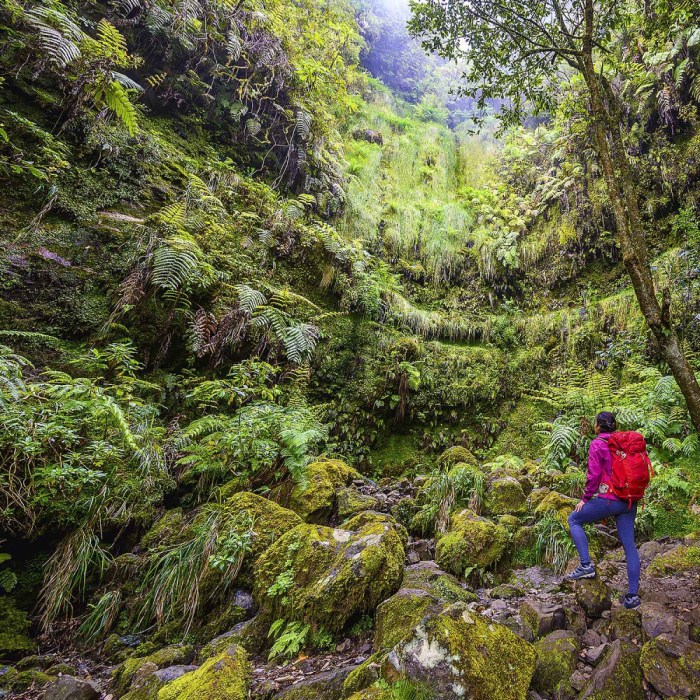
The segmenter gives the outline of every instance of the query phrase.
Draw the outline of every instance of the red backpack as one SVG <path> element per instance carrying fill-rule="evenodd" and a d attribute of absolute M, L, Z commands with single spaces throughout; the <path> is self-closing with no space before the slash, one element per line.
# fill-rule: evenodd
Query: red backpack
<path fill-rule="evenodd" d="M 614 495 L 623 500 L 628 500 L 630 504 L 643 498 L 646 489 L 649 484 L 653 470 L 646 449 L 646 443 L 644 437 L 638 432 L 613 432 L 607 441 L 612 460 L 612 471 L 611 478 L 608 482 Z"/>

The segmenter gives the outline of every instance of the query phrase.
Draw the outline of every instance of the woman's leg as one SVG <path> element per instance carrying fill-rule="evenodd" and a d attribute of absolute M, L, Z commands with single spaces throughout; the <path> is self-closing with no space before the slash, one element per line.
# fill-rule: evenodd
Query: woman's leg
<path fill-rule="evenodd" d="M 620 511 L 611 512 L 611 500 L 595 497 L 587 502 L 579 512 L 575 511 L 569 516 L 568 521 L 571 535 L 579 555 L 581 564 L 583 565 L 590 564 L 590 558 L 587 538 L 583 529 L 583 524 L 595 522 L 602 520 L 611 515 L 616 515 Z"/>
<path fill-rule="evenodd" d="M 640 573 L 640 561 L 634 538 L 634 530 L 637 507 L 635 502 L 631 508 L 616 516 L 616 523 L 619 537 L 625 550 L 628 577 L 629 595 L 638 595 Z"/>

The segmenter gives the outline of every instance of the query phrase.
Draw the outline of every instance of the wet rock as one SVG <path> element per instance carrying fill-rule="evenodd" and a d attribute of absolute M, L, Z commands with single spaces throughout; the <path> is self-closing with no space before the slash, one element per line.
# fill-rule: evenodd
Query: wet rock
<path fill-rule="evenodd" d="M 607 654 L 593 673 L 580 695 L 578 700 L 644 700 L 643 675 L 639 662 L 640 652 L 636 646 L 623 640 L 616 640 L 611 644 Z"/>
<path fill-rule="evenodd" d="M 404 571 L 404 546 L 395 526 L 389 523 L 372 523 L 357 531 L 341 530 L 306 524 L 300 525 L 278 539 L 258 560 L 255 567 L 254 599 L 274 619 L 298 620 L 323 627 L 330 631 L 340 631 L 353 615 L 373 612 L 379 604 L 399 589 Z M 284 595 L 279 595 L 273 586 L 281 575 L 285 581 Z"/>
<path fill-rule="evenodd" d="M 676 618 L 663 604 L 651 602 L 644 602 L 639 608 L 639 613 L 641 617 L 641 624 L 643 636 L 645 641 L 655 638 L 662 634 L 677 635 L 688 638 L 689 634 L 689 624 Z"/>
<path fill-rule="evenodd" d="M 261 652 L 267 644 L 267 637 L 270 624 L 264 615 L 259 614 L 250 620 L 245 621 L 236 625 L 229 631 L 213 639 L 203 647 L 200 653 L 200 660 L 203 661 L 221 653 L 228 647 L 234 644 L 243 648 L 250 654 L 256 654 Z"/>
<path fill-rule="evenodd" d="M 394 648 L 387 658 L 387 664 L 393 668 L 397 676 L 424 683 L 436 697 L 445 699 L 469 697 L 473 700 L 524 700 L 535 668 L 536 655 L 531 645 L 523 641 L 502 625 L 492 622 L 458 602 L 439 614 L 426 618 L 414 631 L 412 635 Z M 388 668 L 384 676 L 390 675 Z"/>
<path fill-rule="evenodd" d="M 466 509 L 452 515 L 449 532 L 441 536 L 437 542 L 435 561 L 444 570 L 457 576 L 463 576 L 467 568 L 476 567 L 484 568 L 490 566 L 502 556 L 509 539 L 506 529 L 485 518 L 477 516 L 473 511 Z"/>
<path fill-rule="evenodd" d="M 42 697 L 45 700 L 98 700 L 100 693 L 93 683 L 75 678 L 70 676 L 62 676 L 47 686 Z"/>
<path fill-rule="evenodd" d="M 531 628 L 535 637 L 542 637 L 556 630 L 564 630 L 566 623 L 566 617 L 564 608 L 560 605 L 531 598 L 524 601 L 520 609 L 520 614 L 522 618 Z"/>
<path fill-rule="evenodd" d="M 158 700 L 222 700 L 247 700 L 249 696 L 249 686 L 252 675 L 252 670 L 245 651 L 240 647 L 233 645 L 220 654 L 207 660 L 203 665 L 193 672 L 184 674 L 175 680 L 165 685 L 158 693 Z"/>
<path fill-rule="evenodd" d="M 537 655 L 537 662 L 531 686 L 537 691 L 551 694 L 556 698 L 564 698 L 569 697 L 574 693 L 570 683 L 570 678 L 576 669 L 577 655 L 580 648 L 580 642 L 575 633 L 567 630 L 556 630 L 537 642 L 535 648 Z"/>
<path fill-rule="evenodd" d="M 275 700 L 284 698 L 284 700 L 325 700 L 340 700 L 343 696 L 343 685 L 350 672 L 354 670 L 355 666 L 347 666 L 317 674 L 309 678 L 294 684 L 275 695 Z"/>
<path fill-rule="evenodd" d="M 662 634 L 645 644 L 642 650 L 640 662 L 643 670 L 645 679 L 654 686 L 657 691 L 666 697 L 681 698 L 689 698 L 700 694 L 700 645 L 683 638 L 666 634 Z"/>
<path fill-rule="evenodd" d="M 520 615 L 513 615 L 515 616 L 510 616 L 500 622 L 522 639 L 529 642 L 533 641 L 535 637 L 532 627 L 524 621 Z"/>
<path fill-rule="evenodd" d="M 582 579 L 575 582 L 574 587 L 574 593 L 579 604 L 583 609 L 588 617 L 596 618 L 600 618 L 606 610 L 610 610 L 612 604 L 610 590 L 600 578 L 597 577 L 592 579 Z"/>

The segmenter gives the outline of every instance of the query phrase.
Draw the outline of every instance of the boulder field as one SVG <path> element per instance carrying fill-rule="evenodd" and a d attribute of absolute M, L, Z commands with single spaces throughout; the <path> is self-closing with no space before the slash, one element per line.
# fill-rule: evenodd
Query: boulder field
<path fill-rule="evenodd" d="M 7 595 L 0 600 L 0 694 L 10 697 L 85 700 L 309 699 L 332 700 L 405 697 L 486 700 L 653 700 L 695 698 L 700 694 L 700 547 L 695 536 L 641 543 L 643 605 L 637 610 L 625 610 L 618 600 L 626 585 L 625 557 L 613 533 L 604 524 L 592 535 L 599 577 L 569 585 L 552 568 L 555 562 L 538 548 L 542 519 L 557 523 L 570 511 L 571 498 L 556 491 L 532 465 L 484 476 L 486 487 L 481 502 L 455 503 L 441 528 L 425 520 L 432 477 L 375 484 L 336 459 L 312 464 L 306 484 L 277 489 L 266 497 L 232 487 L 222 489 L 215 521 L 231 537 L 245 537 L 247 544 L 232 581 L 229 570 L 205 561 L 199 582 L 199 605 L 190 626 L 183 628 L 177 616 L 140 630 L 135 627 L 149 568 L 161 552 L 193 540 L 211 520 L 211 509 L 167 510 L 131 551 L 123 552 L 104 574 L 103 587 L 120 591 L 125 602 L 114 631 L 88 649 L 68 633 L 62 647 L 32 635 L 34 621 Z"/>

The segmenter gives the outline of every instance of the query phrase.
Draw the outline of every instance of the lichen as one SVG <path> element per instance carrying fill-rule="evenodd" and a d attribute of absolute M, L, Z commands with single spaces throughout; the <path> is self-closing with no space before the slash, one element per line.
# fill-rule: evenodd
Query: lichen
<path fill-rule="evenodd" d="M 387 648 L 392 648 L 411 632 L 431 609 L 436 612 L 442 607 L 437 599 L 422 589 L 402 588 L 395 594 L 380 604 L 376 612 L 376 631 L 374 643 L 375 651 Z"/>

